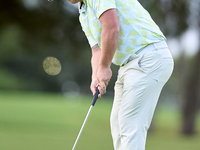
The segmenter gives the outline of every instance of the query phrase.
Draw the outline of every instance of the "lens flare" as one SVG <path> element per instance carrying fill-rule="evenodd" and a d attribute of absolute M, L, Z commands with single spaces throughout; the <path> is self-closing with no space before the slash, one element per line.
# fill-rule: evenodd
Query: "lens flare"
<path fill-rule="evenodd" d="M 59 60 L 57 58 L 53 57 L 47 57 L 43 62 L 43 68 L 46 73 L 53 76 L 58 75 L 61 71 L 61 64 Z"/>

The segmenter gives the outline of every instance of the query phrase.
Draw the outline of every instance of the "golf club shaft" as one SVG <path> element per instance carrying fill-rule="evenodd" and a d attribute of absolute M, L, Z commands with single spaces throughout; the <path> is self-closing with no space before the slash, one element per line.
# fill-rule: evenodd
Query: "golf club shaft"
<path fill-rule="evenodd" d="M 97 90 L 94 97 L 91 105 L 85 119 L 81 128 L 78 135 L 73 147 L 72 150 L 74 150 L 76 146 L 82 132 L 85 125 L 92 110 L 92 109 L 96 102 L 98 97 L 99 92 L 98 88 Z"/>
<path fill-rule="evenodd" d="M 91 105 L 86 117 L 80 130 L 76 140 L 72 149 L 73 150 L 74 150 L 79 139 L 85 125 L 87 121 L 93 107 L 92 105 Z"/>

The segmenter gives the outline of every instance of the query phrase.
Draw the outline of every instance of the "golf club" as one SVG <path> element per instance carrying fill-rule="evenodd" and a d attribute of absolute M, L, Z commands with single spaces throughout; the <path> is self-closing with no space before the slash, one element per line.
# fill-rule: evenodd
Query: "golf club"
<path fill-rule="evenodd" d="M 94 97 L 91 105 L 85 119 L 81 128 L 78 135 L 73 147 L 72 150 L 74 150 L 76 146 L 81 134 L 86 123 L 91 112 L 91 111 L 97 100 L 99 92 L 98 88 L 97 90 Z"/>

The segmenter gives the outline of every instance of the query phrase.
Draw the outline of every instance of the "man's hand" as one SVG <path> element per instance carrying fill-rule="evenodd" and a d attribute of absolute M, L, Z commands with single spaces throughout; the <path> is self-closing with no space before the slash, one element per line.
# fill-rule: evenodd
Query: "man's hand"
<path fill-rule="evenodd" d="M 106 94 L 106 88 L 112 76 L 112 72 L 110 68 L 111 67 L 107 67 L 99 66 L 97 74 L 98 86 L 99 91 L 100 93 L 98 97 L 100 98 L 102 94 L 103 95 L 105 92 Z"/>
<path fill-rule="evenodd" d="M 91 83 L 90 88 L 93 94 L 93 97 L 95 95 L 97 87 L 98 87 L 98 80 L 97 79 L 93 79 Z"/>
<path fill-rule="evenodd" d="M 90 87 L 91 90 L 93 94 L 94 97 L 95 94 L 98 87 L 100 94 L 99 93 L 98 98 L 101 98 L 101 94 L 102 96 L 105 92 L 106 94 L 106 88 L 112 76 L 112 72 L 110 68 L 100 67 L 99 68 L 97 74 L 97 78 L 92 80 Z"/>

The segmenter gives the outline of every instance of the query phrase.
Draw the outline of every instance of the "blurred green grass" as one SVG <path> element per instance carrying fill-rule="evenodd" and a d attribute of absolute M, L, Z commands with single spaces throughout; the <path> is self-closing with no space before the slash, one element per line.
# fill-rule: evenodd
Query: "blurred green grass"
<path fill-rule="evenodd" d="M 92 96 L 66 97 L 58 94 L 40 93 L 31 93 L 9 92 L 0 92 L 0 150 L 56 150 L 54 149 L 63 150 L 71 150 L 92 101 Z M 159 107 L 156 112 L 153 122 L 153 130 L 148 135 L 146 149 L 149 150 L 199 150 L 200 148 L 199 142 L 200 136 L 199 133 L 192 137 L 185 137 L 180 134 L 180 115 L 176 110 L 168 109 L 163 109 Z M 104 98 L 98 100 L 89 118 L 77 145 L 76 150 L 113 150 L 112 139 L 110 133 L 109 118 L 112 105 L 112 101 Z M 199 131 L 200 120 L 199 118 L 197 126 Z"/>

